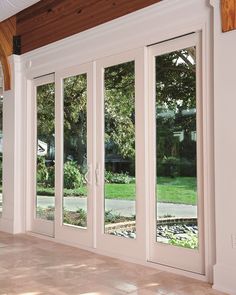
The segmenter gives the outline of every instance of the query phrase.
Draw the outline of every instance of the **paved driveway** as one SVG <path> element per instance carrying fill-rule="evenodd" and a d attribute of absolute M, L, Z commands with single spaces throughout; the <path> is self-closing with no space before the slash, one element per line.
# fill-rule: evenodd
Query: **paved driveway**
<path fill-rule="evenodd" d="M 176 217 L 197 217 L 197 207 L 190 205 L 183 205 L 168 203 L 158 203 L 158 216 L 161 216 L 169 214 Z M 106 210 L 112 210 L 116 214 L 120 214 L 123 216 L 131 216 L 135 214 L 135 201 L 121 200 L 115 200 L 107 199 L 105 203 Z M 65 201 L 64 205 L 67 210 L 74 211 L 79 208 L 86 209 L 87 205 L 87 199 L 78 197 L 68 197 L 64 198 L 64 202 Z M 41 208 L 46 208 L 50 206 L 54 206 L 54 197 L 38 196 L 38 206 L 43 207 Z"/>

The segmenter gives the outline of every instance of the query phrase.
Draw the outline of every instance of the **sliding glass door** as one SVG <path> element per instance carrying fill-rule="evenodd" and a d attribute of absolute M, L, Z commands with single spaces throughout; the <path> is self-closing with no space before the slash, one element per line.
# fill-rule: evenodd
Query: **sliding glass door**
<path fill-rule="evenodd" d="M 152 46 L 150 50 L 150 57 L 151 87 L 152 91 L 150 109 L 152 119 L 150 132 L 156 136 L 151 137 L 150 161 L 151 165 L 151 183 L 150 230 L 151 243 L 150 248 L 150 260 L 163 264 L 204 274 L 203 245 L 203 203 L 201 163 L 202 159 L 201 146 L 201 121 L 200 52 L 198 35 L 191 35 L 158 45 Z"/>
<path fill-rule="evenodd" d="M 203 274 L 204 264 L 202 137 L 201 55 L 199 34 L 192 34 L 187 36 L 145 48 L 138 49 L 100 59 L 94 62 L 57 71 L 54 76 L 45 76 L 34 81 L 35 96 L 34 107 L 35 112 L 34 171 L 33 231 L 53 236 L 59 241 L 88 248 L 95 248 L 102 253 L 143 261 L 147 260 L 168 266 Z"/>
<path fill-rule="evenodd" d="M 57 185 L 56 189 L 57 203 L 56 235 L 58 239 L 72 243 L 92 247 L 93 209 L 94 182 L 93 171 L 93 152 L 94 148 L 93 143 L 93 123 L 94 119 L 93 114 L 93 92 L 92 75 L 93 65 L 89 64 L 83 66 L 75 67 L 56 73 L 56 165 L 56 181 Z"/>
<path fill-rule="evenodd" d="M 54 236 L 55 201 L 55 88 L 54 75 L 48 75 L 34 80 L 33 87 L 34 98 L 32 102 L 34 111 L 32 118 L 34 133 L 35 135 L 32 139 L 31 147 L 33 148 L 33 164 L 32 175 L 35 180 L 32 187 L 33 197 L 33 210 L 31 219 L 32 225 L 32 231 L 52 236 Z"/>
<path fill-rule="evenodd" d="M 99 60 L 97 63 L 97 129 L 96 175 L 97 181 L 97 225 L 96 229 L 97 243 L 97 248 L 106 252 L 119 254 L 128 257 L 144 256 L 144 246 L 142 242 L 145 233 L 144 230 L 145 225 L 142 221 L 144 214 L 141 209 L 144 205 L 143 190 L 143 186 L 138 184 L 144 179 L 144 162 L 137 160 L 143 157 L 144 134 L 138 132 L 143 128 L 143 96 L 141 91 L 144 71 L 142 62 L 143 54 L 143 50 L 138 50 Z M 137 81 L 141 81 L 139 85 Z"/>

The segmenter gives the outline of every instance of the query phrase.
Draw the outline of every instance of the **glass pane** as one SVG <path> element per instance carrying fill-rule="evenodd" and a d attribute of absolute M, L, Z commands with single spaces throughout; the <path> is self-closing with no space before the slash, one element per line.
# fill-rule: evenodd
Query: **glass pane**
<path fill-rule="evenodd" d="M 36 188 L 37 192 L 36 208 L 36 217 L 42 219 L 50 220 L 54 220 L 55 196 L 55 187 L 54 183 L 55 169 L 55 110 L 54 112 L 55 104 L 55 83 L 51 83 L 43 85 L 37 87 L 37 184 Z"/>
<path fill-rule="evenodd" d="M 135 63 L 132 61 L 106 68 L 104 75 L 105 99 L 105 189 L 105 214 L 104 218 L 105 224 L 105 233 L 128 238 L 136 238 L 135 214 L 136 216 L 135 203 L 136 196 L 135 191 Z"/>
<path fill-rule="evenodd" d="M 0 79 L 2 78 L 2 84 L 0 80 L 0 216 L 1 218 L 3 206 L 3 201 L 2 184 L 2 167 L 3 149 L 3 76 L 1 76 L 1 64 L 0 66 Z"/>
<path fill-rule="evenodd" d="M 195 46 L 156 57 L 156 154 L 157 198 L 157 242 L 166 243 L 177 246 L 194 249 L 198 248 L 198 231 L 197 208 L 197 172 L 196 168 L 197 164 L 196 145 L 197 138 L 196 129 L 196 51 Z"/>
<path fill-rule="evenodd" d="M 64 223 L 85 228 L 87 227 L 87 196 L 88 192 L 86 179 L 87 179 L 88 170 L 87 163 L 87 74 L 82 74 L 80 75 L 74 76 L 64 79 L 64 181 L 63 218 Z"/>

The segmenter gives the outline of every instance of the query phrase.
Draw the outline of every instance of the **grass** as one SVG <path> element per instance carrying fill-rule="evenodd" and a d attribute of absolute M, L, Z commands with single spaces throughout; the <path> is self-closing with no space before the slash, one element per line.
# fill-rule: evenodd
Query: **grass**
<path fill-rule="evenodd" d="M 166 177 L 158 177 L 157 184 L 157 197 L 160 202 L 170 203 L 183 204 L 195 205 L 197 196 L 196 195 L 196 178 L 192 177 L 178 177 L 174 178 Z M 105 185 L 105 189 L 106 199 L 135 200 L 135 184 L 113 184 L 109 183 Z M 64 196 L 86 196 L 86 189 L 87 188 L 83 187 L 78 189 L 64 189 Z M 54 190 L 51 188 L 42 188 L 38 187 L 38 195 L 54 196 Z"/>

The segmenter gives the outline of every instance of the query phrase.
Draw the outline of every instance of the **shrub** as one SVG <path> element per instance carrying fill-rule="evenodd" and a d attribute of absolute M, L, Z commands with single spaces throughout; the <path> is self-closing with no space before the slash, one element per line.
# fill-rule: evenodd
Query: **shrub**
<path fill-rule="evenodd" d="M 64 188 L 70 189 L 74 189 L 78 188 L 82 185 L 83 179 L 78 167 L 77 163 L 74 161 L 67 161 L 64 165 Z"/>
<path fill-rule="evenodd" d="M 64 211 L 63 222 L 67 224 L 84 227 L 88 226 L 87 225 L 87 214 L 85 210 L 81 208 L 80 208 L 76 210 L 76 212 L 65 210 Z"/>
<path fill-rule="evenodd" d="M 48 172 L 45 162 L 45 158 L 43 157 L 38 157 L 37 160 L 37 182 L 40 183 L 45 184 L 46 180 L 47 182 L 48 176 Z"/>
<path fill-rule="evenodd" d="M 187 248 L 193 249 L 197 249 L 198 247 L 198 237 L 196 235 L 189 233 L 189 237 L 188 239 L 184 239 L 182 240 L 178 239 L 173 236 L 170 240 L 170 244 L 176 246 Z"/>
<path fill-rule="evenodd" d="M 52 221 L 54 220 L 54 208 L 50 206 L 47 208 L 37 207 L 37 218 L 44 219 Z"/>
<path fill-rule="evenodd" d="M 52 188 L 55 186 L 55 167 L 53 166 L 51 166 L 47 168 L 48 173 L 48 177 L 46 181 L 46 186 Z"/>
<path fill-rule="evenodd" d="M 134 177 L 130 177 L 127 173 L 114 173 L 110 171 L 105 171 L 105 182 L 108 183 L 126 184 L 127 184 L 136 182 Z"/>

